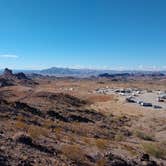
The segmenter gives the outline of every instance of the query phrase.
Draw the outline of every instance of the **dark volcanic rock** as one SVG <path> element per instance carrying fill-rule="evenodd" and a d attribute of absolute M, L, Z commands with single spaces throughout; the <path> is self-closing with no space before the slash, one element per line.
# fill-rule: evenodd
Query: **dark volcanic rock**
<path fill-rule="evenodd" d="M 90 119 L 94 121 L 99 121 L 104 119 L 105 118 L 103 114 L 100 113 L 93 110 L 83 109 L 66 109 L 65 111 L 69 113 L 75 113 L 79 115 L 80 116 L 85 116 Z"/>
<path fill-rule="evenodd" d="M 59 120 L 65 122 L 81 122 L 86 123 L 90 122 L 95 123 L 93 121 L 85 117 L 84 117 L 77 115 L 66 115 L 66 117 L 61 115 L 57 112 L 53 111 L 48 111 L 47 114 L 51 117 Z"/>
<path fill-rule="evenodd" d="M 38 85 L 38 83 L 29 78 L 22 72 L 15 74 L 13 74 L 12 70 L 6 68 L 4 71 L 3 75 L 0 78 L 0 79 L 4 79 L 2 80 L 4 81 L 0 80 L 0 87 L 4 86 L 15 85 L 20 84 L 25 86 L 29 86 Z"/>
<path fill-rule="evenodd" d="M 70 117 L 69 115 L 69 119 L 68 117 L 69 121 L 73 122 L 72 121 L 78 122 L 82 122 L 86 123 L 90 122 L 95 123 L 93 121 L 85 117 L 83 117 L 76 115 L 71 115 Z"/>
<path fill-rule="evenodd" d="M 1 77 L 7 80 L 14 80 L 15 79 L 15 75 L 13 74 L 12 70 L 11 70 L 7 68 L 5 68 L 2 76 Z"/>
<path fill-rule="evenodd" d="M 14 85 L 12 82 L 3 78 L 0 78 L 0 87 L 10 86 Z"/>
<path fill-rule="evenodd" d="M 39 92 L 34 95 L 35 99 L 37 97 L 45 99 L 49 101 L 53 101 L 58 103 L 59 106 L 60 104 L 64 106 L 64 105 L 68 106 L 79 107 L 86 105 L 88 102 L 84 100 L 82 100 L 76 97 L 66 94 L 62 93 L 58 93 L 44 92 Z"/>
<path fill-rule="evenodd" d="M 148 154 L 143 154 L 141 157 L 141 161 L 149 161 L 150 158 Z"/>
<path fill-rule="evenodd" d="M 34 160 L 30 160 L 29 159 L 25 160 L 21 160 L 19 161 L 18 166 L 34 166 L 35 163 Z"/>
<path fill-rule="evenodd" d="M 21 110 L 28 112 L 34 115 L 43 116 L 42 112 L 41 111 L 36 109 L 36 108 L 31 107 L 25 103 L 17 102 L 14 103 L 14 109 L 15 107 L 18 111 L 18 109 Z"/>
<path fill-rule="evenodd" d="M 28 79 L 26 75 L 22 72 L 15 74 L 16 78 L 19 79 Z"/>
<path fill-rule="evenodd" d="M 16 141 L 20 143 L 32 146 L 33 145 L 33 141 L 32 138 L 26 135 L 22 134 L 23 135 L 18 136 L 18 138 L 16 138 Z"/>
<path fill-rule="evenodd" d="M 107 154 L 106 156 L 108 160 L 108 163 L 112 166 L 158 166 L 158 165 L 155 161 L 151 160 L 148 154 L 144 154 L 139 158 L 141 159 L 129 159 L 131 160 L 124 158 L 123 158 L 119 156 L 115 155 L 111 153 Z"/>
<path fill-rule="evenodd" d="M 9 118 L 13 118 L 18 115 L 21 115 L 25 117 L 29 117 L 29 118 L 34 116 L 43 117 L 44 117 L 44 114 L 39 110 L 26 104 L 27 103 L 15 102 L 9 102 L 3 99 L 0 99 L 0 113 L 4 113 L 9 114 L 7 115 L 11 117 Z"/>
<path fill-rule="evenodd" d="M 67 122 L 68 122 L 68 119 L 64 117 L 58 113 L 54 111 L 48 111 L 47 113 L 50 117 L 55 118 L 62 121 Z"/>
<path fill-rule="evenodd" d="M 3 154 L 0 153 L 0 166 L 9 166 L 8 159 L 8 157 Z"/>
<path fill-rule="evenodd" d="M 11 70 L 7 68 L 6 67 L 3 74 L 3 78 L 4 77 L 8 79 L 14 78 L 19 79 L 28 79 L 24 73 L 22 72 L 15 74 L 13 74 L 12 70 Z"/>
<path fill-rule="evenodd" d="M 135 166 L 130 163 L 126 163 L 128 162 L 126 161 L 120 157 L 112 154 L 111 152 L 108 156 L 109 162 L 111 166 Z"/>
<path fill-rule="evenodd" d="M 142 154 L 141 158 L 140 156 L 141 165 L 146 166 L 157 166 L 157 163 L 155 161 L 151 160 L 150 161 L 150 156 L 147 154 Z"/>
<path fill-rule="evenodd" d="M 3 75 L 7 77 L 13 76 L 12 70 L 11 70 L 7 68 L 5 68 Z"/>
<path fill-rule="evenodd" d="M 29 146 L 36 149 L 37 150 L 42 151 L 40 152 L 48 153 L 53 155 L 57 152 L 56 151 L 54 148 L 50 147 L 48 147 L 38 144 L 34 141 L 33 141 L 31 137 L 27 135 L 22 134 L 15 140 L 18 142 Z"/>

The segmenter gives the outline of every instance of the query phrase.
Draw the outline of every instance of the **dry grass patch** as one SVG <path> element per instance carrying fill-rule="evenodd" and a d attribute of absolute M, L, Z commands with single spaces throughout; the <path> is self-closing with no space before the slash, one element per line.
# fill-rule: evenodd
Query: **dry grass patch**
<path fill-rule="evenodd" d="M 115 100 L 115 96 L 113 95 L 95 95 L 90 97 L 89 96 L 88 101 L 89 101 L 93 103 L 98 102 L 106 102 L 111 100 Z"/>
<path fill-rule="evenodd" d="M 143 146 L 144 151 L 149 154 L 157 158 L 166 159 L 166 145 L 163 144 L 165 143 L 144 143 Z"/>
<path fill-rule="evenodd" d="M 97 160 L 96 166 L 105 166 L 106 164 L 106 160 L 102 159 L 98 161 Z"/>
<path fill-rule="evenodd" d="M 103 150 L 107 149 L 107 148 L 109 144 L 108 140 L 102 139 L 96 139 L 95 141 L 95 145 L 99 150 Z"/>
<path fill-rule="evenodd" d="M 141 139 L 149 141 L 154 141 L 155 139 L 155 137 L 153 133 L 146 133 L 142 131 L 138 130 L 134 131 L 135 136 Z"/>
<path fill-rule="evenodd" d="M 52 121 L 50 120 L 45 120 L 43 124 L 44 127 L 46 128 L 50 128 L 56 124 Z"/>
<path fill-rule="evenodd" d="M 115 141 L 120 142 L 125 140 L 125 138 L 123 134 L 119 132 L 119 133 L 116 134 L 114 138 Z"/>
<path fill-rule="evenodd" d="M 17 121 L 15 124 L 15 127 L 19 129 L 27 129 L 28 127 L 29 126 L 25 123 L 21 121 Z"/>
<path fill-rule="evenodd" d="M 83 140 L 83 142 L 89 146 L 92 145 L 92 140 L 93 142 L 92 138 L 90 138 L 84 137 Z"/>
<path fill-rule="evenodd" d="M 41 136 L 43 136 L 48 137 L 49 135 L 49 134 L 48 130 L 45 129 L 40 127 L 32 126 L 33 125 L 29 126 L 27 133 L 34 139 L 36 139 L 40 137 Z"/>
<path fill-rule="evenodd" d="M 61 149 L 64 154 L 70 159 L 75 161 L 76 163 L 80 163 L 84 162 L 84 153 L 82 148 L 81 150 L 81 147 L 77 145 L 63 145 Z"/>
<path fill-rule="evenodd" d="M 133 145 L 123 144 L 122 143 L 122 148 L 127 151 L 133 156 L 139 155 L 138 154 L 138 148 L 137 150 L 138 146 L 137 148 L 135 146 L 135 149 Z"/>

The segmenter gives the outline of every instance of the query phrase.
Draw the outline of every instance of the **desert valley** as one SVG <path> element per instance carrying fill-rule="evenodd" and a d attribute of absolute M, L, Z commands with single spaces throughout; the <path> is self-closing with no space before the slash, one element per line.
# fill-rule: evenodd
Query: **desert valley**
<path fill-rule="evenodd" d="M 165 98 L 166 88 L 166 76 L 156 75 L 138 76 L 115 75 L 112 77 L 102 75 L 95 77 L 80 78 L 76 77 L 59 77 L 36 74 L 13 73 L 10 69 L 5 69 L 4 73 L 0 76 L 0 165 L 3 166 L 99 166 L 157 166 L 162 166 L 166 165 L 166 102 Z"/>

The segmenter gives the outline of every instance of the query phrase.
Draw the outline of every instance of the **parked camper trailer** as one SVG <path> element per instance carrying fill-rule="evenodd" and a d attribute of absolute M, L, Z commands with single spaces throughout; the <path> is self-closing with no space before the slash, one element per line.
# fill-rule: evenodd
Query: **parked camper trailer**
<path fill-rule="evenodd" d="M 125 99 L 127 100 L 126 101 L 130 103 L 136 103 L 136 101 L 133 97 L 129 97 Z"/>
<path fill-rule="evenodd" d="M 164 94 L 160 96 L 160 98 L 166 100 L 166 94 Z"/>
<path fill-rule="evenodd" d="M 147 103 L 143 102 L 139 105 L 146 107 L 152 107 L 152 103 Z"/>

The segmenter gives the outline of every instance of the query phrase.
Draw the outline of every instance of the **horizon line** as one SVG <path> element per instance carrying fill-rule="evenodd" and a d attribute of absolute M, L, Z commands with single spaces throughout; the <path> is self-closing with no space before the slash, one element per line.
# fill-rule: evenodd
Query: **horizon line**
<path fill-rule="evenodd" d="M 29 68 L 24 67 L 26 68 L 16 68 L 8 67 L 0 68 L 0 70 L 4 70 L 6 68 L 14 70 L 21 70 L 19 71 L 23 70 L 28 71 L 34 70 L 37 71 L 45 70 L 53 68 L 55 68 L 59 69 L 57 68 L 61 69 L 60 68 L 64 69 L 68 69 L 83 70 L 90 70 L 105 71 L 118 71 L 122 72 L 127 71 L 144 71 L 155 72 L 166 71 L 166 67 L 165 66 L 162 68 L 141 68 L 143 69 L 139 68 L 135 68 L 131 69 L 127 68 L 122 69 L 110 68 L 102 68 L 88 67 L 90 68 L 86 67 L 73 67 L 67 66 L 69 67 L 65 66 L 55 66 L 53 67 L 37 68 L 33 68 L 33 67 L 31 68 L 27 67 Z"/>

